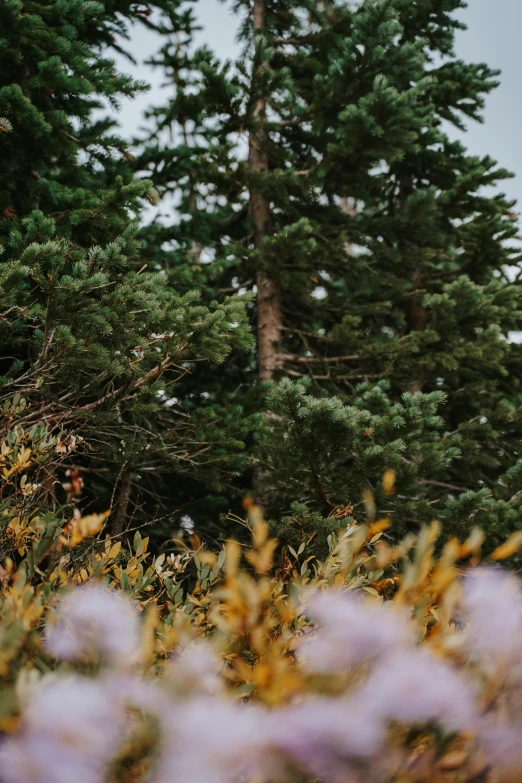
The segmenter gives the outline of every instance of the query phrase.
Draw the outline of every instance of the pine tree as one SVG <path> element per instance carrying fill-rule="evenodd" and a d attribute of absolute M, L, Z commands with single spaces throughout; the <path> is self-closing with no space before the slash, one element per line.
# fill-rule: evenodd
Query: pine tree
<path fill-rule="evenodd" d="M 232 394 L 249 410 L 260 404 L 255 392 L 241 394 L 252 385 L 256 369 L 260 381 L 309 378 L 309 394 L 285 381 L 270 393 L 273 415 L 264 420 L 266 433 L 252 453 L 253 463 L 263 463 L 263 496 L 279 514 L 293 499 L 324 515 L 341 504 L 358 507 L 363 486 L 379 495 L 384 470 L 397 469 L 397 495 L 383 501 L 400 528 L 437 514 L 455 529 L 481 522 L 494 536 L 520 524 L 520 348 L 507 338 L 521 324 L 519 277 L 505 270 L 518 267 L 516 216 L 511 201 L 486 189 L 509 175 L 491 159 L 474 157 L 450 137 L 450 126 L 464 127 L 465 120 L 479 120 L 485 97 L 496 85 L 497 73 L 484 65 L 467 65 L 454 56 L 455 12 L 465 5 L 461 0 L 365 0 L 357 5 L 290 0 L 235 2 L 244 49 L 237 62 L 220 64 L 207 49 L 194 50 L 195 14 L 178 8 L 161 25 L 166 42 L 154 64 L 163 66 L 173 87 L 170 101 L 150 114 L 156 124 L 139 161 L 162 193 L 173 194 L 177 216 L 147 229 L 151 258 L 159 241 L 170 244 L 167 273 L 173 287 L 198 285 L 210 301 L 218 292 L 254 290 L 258 349 L 245 361 L 235 360 L 227 377 L 206 377 L 206 392 L 226 406 Z M 338 432 L 355 439 L 352 427 L 361 419 L 369 446 L 349 444 L 338 454 Z M 352 460 L 367 461 L 360 449 L 372 451 L 372 465 L 363 478 Z M 386 420 L 404 434 L 399 451 Z M 321 450 L 320 471 L 310 468 L 314 448 Z M 295 479 L 290 494 L 285 462 Z"/>
<path fill-rule="evenodd" d="M 89 476 L 90 499 L 108 506 L 113 490 L 113 531 L 123 531 L 135 503 L 148 504 L 147 516 L 161 500 L 160 474 L 175 480 L 186 474 L 193 481 L 216 481 L 229 463 L 231 442 L 238 449 L 234 433 L 223 432 L 196 414 L 177 416 L 172 404 L 174 394 L 183 397 L 183 378 L 201 361 L 221 362 L 233 347 L 248 348 L 249 338 L 243 303 L 238 297 L 203 305 L 196 291 L 186 291 L 181 295 L 166 286 L 164 273 L 147 269 L 137 236 L 139 216 L 144 202 L 156 202 L 157 195 L 149 180 L 131 180 L 119 175 L 122 157 L 130 158 L 125 142 L 114 131 L 114 121 L 99 114 L 108 104 L 117 107 L 120 97 L 134 95 L 144 86 L 119 73 L 107 52 L 127 33 L 128 23 L 139 16 L 140 8 L 126 0 L 104 3 L 55 0 L 39 3 L 8 0 L 0 5 L 0 115 L 6 116 L 0 123 L 0 241 L 3 246 L 0 267 L 0 331 L 3 348 L 0 370 L 1 398 L 21 393 L 28 404 L 23 417 L 23 427 L 43 420 L 52 433 L 60 431 L 84 436 L 87 446 L 81 459 L 69 469 Z M 47 500 L 53 505 L 59 486 L 56 474 L 49 470 Z"/>

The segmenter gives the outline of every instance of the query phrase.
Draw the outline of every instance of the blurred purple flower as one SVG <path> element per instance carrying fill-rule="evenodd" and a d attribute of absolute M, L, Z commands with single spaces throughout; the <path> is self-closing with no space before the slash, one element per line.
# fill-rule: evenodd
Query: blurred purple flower
<path fill-rule="evenodd" d="M 320 624 L 317 632 L 304 640 L 300 647 L 306 666 L 312 670 L 325 673 L 345 670 L 363 661 L 377 657 L 393 648 L 413 643 L 412 631 L 402 614 L 393 608 L 386 607 L 373 601 L 367 601 L 351 593 L 331 590 L 327 593 L 319 593 L 315 595 L 310 604 L 308 611 L 313 620 Z"/>
<path fill-rule="evenodd" d="M 0 748 L 0 775 L 6 783 L 65 783 L 72 780 L 76 783 L 97 783 L 102 771 L 121 740 L 123 725 L 123 713 L 119 703 L 101 682 L 71 676 L 62 678 L 49 678 L 32 691 L 23 714 L 22 730 L 19 735 L 6 739 Z"/>
<path fill-rule="evenodd" d="M 361 688 L 358 695 L 369 715 L 373 715 L 377 720 L 398 721 L 410 724 L 432 721 L 436 721 L 450 730 L 462 730 L 474 728 L 478 720 L 473 692 L 465 681 L 448 664 L 429 653 L 417 648 L 410 651 L 399 651 L 383 658 L 373 673 Z"/>
<path fill-rule="evenodd" d="M 480 568 L 469 573 L 464 580 L 463 609 L 467 621 L 466 638 L 467 645 L 471 652 L 484 656 L 502 657 L 506 659 L 519 657 L 522 644 L 522 598 L 520 581 L 514 576 L 495 568 Z"/>
<path fill-rule="evenodd" d="M 509 725 L 498 723 L 490 719 L 485 719 L 477 732 L 477 738 L 490 763 L 499 769 L 520 771 L 522 764 L 522 745 L 521 741 L 522 729 L 520 722 Z"/>
<path fill-rule="evenodd" d="M 330 777 L 331 772 L 343 768 L 347 772 L 352 761 L 367 760 L 379 754 L 383 746 L 386 728 L 383 721 L 376 720 L 374 715 L 368 715 L 366 708 L 361 702 L 347 698 L 318 698 L 279 712 L 273 716 L 270 727 L 273 747 L 301 766 L 309 769 L 314 775 Z"/>
<path fill-rule="evenodd" d="M 223 689 L 223 682 L 219 675 L 223 665 L 220 659 L 209 644 L 204 641 L 199 640 L 192 642 L 186 646 L 181 654 L 173 659 L 168 668 L 168 673 L 175 682 L 182 684 L 185 692 L 189 692 L 193 695 L 215 694 Z"/>
<path fill-rule="evenodd" d="M 100 771 L 97 765 L 77 754 L 74 749 L 68 748 L 45 737 L 32 734 L 6 740 L 0 747 L 0 773 L 3 783 L 72 783 L 100 783 Z"/>
<path fill-rule="evenodd" d="M 58 608 L 56 625 L 50 629 L 46 643 L 47 650 L 58 659 L 73 660 L 85 654 L 99 654 L 109 663 L 128 663 L 134 661 L 139 648 L 139 634 L 137 614 L 129 600 L 118 593 L 100 586 L 89 584 L 75 589 L 62 600 Z"/>
<path fill-rule="evenodd" d="M 181 702 L 178 707 L 172 707 L 162 715 L 162 731 L 163 735 L 160 766 L 156 783 L 169 783 L 173 780 L 185 780 L 191 783 L 230 783 L 265 767 L 269 760 L 267 753 L 269 733 L 269 717 L 262 709 L 252 705 L 237 704 L 210 697 L 202 697 Z"/>

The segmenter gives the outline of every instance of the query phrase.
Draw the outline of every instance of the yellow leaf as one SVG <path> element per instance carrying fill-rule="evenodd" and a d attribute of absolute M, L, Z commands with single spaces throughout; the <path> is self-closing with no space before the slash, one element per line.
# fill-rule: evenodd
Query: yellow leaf
<path fill-rule="evenodd" d="M 119 552 L 121 548 L 121 541 L 118 541 L 110 548 L 107 554 L 107 557 L 111 559 L 115 559 L 119 553 Z"/>
<path fill-rule="evenodd" d="M 225 547 L 226 554 L 225 559 L 225 571 L 227 576 L 230 577 L 234 575 L 237 571 L 241 554 L 240 545 L 234 541 L 227 541 Z"/>
<path fill-rule="evenodd" d="M 198 558 L 202 565 L 206 565 L 213 566 L 217 560 L 217 556 L 211 552 L 202 551 L 198 553 Z"/>
<path fill-rule="evenodd" d="M 68 541 L 65 537 L 62 541 L 72 548 L 76 546 L 86 538 L 97 534 L 102 528 L 105 521 L 111 512 L 107 511 L 102 514 L 94 514 L 83 517 L 74 518 L 69 524 L 67 532 L 71 532 Z"/>
<path fill-rule="evenodd" d="M 473 528 L 470 535 L 466 541 L 462 544 L 459 555 L 460 557 L 464 557 L 472 553 L 477 553 L 485 539 L 485 535 L 483 531 L 478 528 Z"/>
<path fill-rule="evenodd" d="M 24 446 L 23 445 L 17 457 L 16 464 L 16 468 L 21 469 L 25 468 L 29 463 L 31 459 L 31 449 Z"/>
<path fill-rule="evenodd" d="M 517 552 L 522 545 L 522 531 L 518 531 L 509 536 L 506 542 L 495 549 L 491 556 L 493 560 L 500 560 L 508 558 Z"/>
<path fill-rule="evenodd" d="M 395 490 L 395 486 L 396 474 L 394 470 L 387 470 L 383 477 L 383 486 L 384 494 L 389 495 L 394 494 Z"/>
<path fill-rule="evenodd" d="M 369 526 L 368 533 L 368 537 L 373 537 L 370 543 L 377 539 L 375 538 L 376 534 L 381 533 L 387 529 L 391 526 L 391 520 L 388 518 L 382 518 L 373 523 Z"/>
<path fill-rule="evenodd" d="M 253 533 L 252 531 L 255 546 L 259 549 L 264 545 L 268 538 L 269 530 L 267 525 L 262 516 L 261 509 L 255 505 L 252 509 L 257 509 L 259 513 L 253 514 L 251 509 L 249 517 L 253 525 Z"/>
<path fill-rule="evenodd" d="M 448 753 L 447 755 L 443 757 L 439 763 L 439 768 L 446 771 L 455 770 L 463 766 L 469 758 L 469 752 L 466 750 L 457 750 Z"/>
<path fill-rule="evenodd" d="M 271 567 L 273 562 L 273 554 L 278 544 L 277 539 L 271 539 L 265 544 L 259 552 L 253 551 L 246 552 L 246 558 L 255 568 L 258 573 L 267 573 Z"/>
<path fill-rule="evenodd" d="M 373 495 L 370 490 L 364 489 L 362 493 L 366 514 L 367 517 L 370 522 L 374 520 L 376 511 L 375 501 L 374 500 Z"/>

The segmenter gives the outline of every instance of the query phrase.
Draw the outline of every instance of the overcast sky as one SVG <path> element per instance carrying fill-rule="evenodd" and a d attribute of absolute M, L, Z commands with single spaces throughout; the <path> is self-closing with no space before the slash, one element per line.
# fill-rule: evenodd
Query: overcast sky
<path fill-rule="evenodd" d="M 502 187 L 509 196 L 515 198 L 522 204 L 522 146 L 520 136 L 521 113 L 520 108 L 521 97 L 520 78 L 522 71 L 522 45 L 520 39 L 522 24 L 522 0 L 469 0 L 469 7 L 461 13 L 461 19 L 468 25 L 468 30 L 457 35 L 457 55 L 466 61 L 481 62 L 502 70 L 501 85 L 487 100 L 484 124 L 470 123 L 466 137 L 466 146 L 474 154 L 489 154 L 503 166 L 516 173 L 516 178 L 505 182 Z M 204 29 L 200 40 L 209 44 L 220 58 L 234 57 L 237 51 L 235 40 L 235 22 L 230 13 L 230 2 L 223 4 L 217 0 L 199 0 L 199 18 Z M 121 61 L 122 69 L 151 82 L 151 90 L 136 101 L 125 103 L 119 116 L 124 135 L 130 137 L 138 130 L 140 114 L 149 104 L 161 102 L 161 75 L 152 73 L 141 64 L 137 69 L 131 67 L 127 61 Z M 132 40 L 131 49 L 134 57 L 142 63 L 157 47 L 156 37 L 142 28 L 137 28 Z"/>

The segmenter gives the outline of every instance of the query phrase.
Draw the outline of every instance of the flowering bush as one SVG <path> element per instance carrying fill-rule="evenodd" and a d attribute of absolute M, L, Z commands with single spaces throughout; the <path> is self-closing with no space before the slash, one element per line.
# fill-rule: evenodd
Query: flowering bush
<path fill-rule="evenodd" d="M 453 538 L 437 551 L 438 529 L 436 523 L 394 546 L 385 540 L 386 521 L 369 518 L 367 525 L 352 525 L 329 538 L 330 553 L 323 563 L 307 555 L 305 546 L 279 553 L 257 506 L 247 509 L 253 545 L 245 550 L 231 541 L 220 552 L 190 551 L 148 555 L 147 540 L 136 534 L 132 546 L 104 534 L 105 515 L 81 517 L 70 504 L 50 518 L 37 510 L 45 465 L 76 444 L 50 438 L 42 428 L 27 431 L 16 426 L 0 446 L 3 461 L 0 593 L 0 670 L 4 687 L 0 699 L 0 780 L 4 783 L 100 783 L 104 781 L 172 781 L 232 783 L 249 780 L 440 781 L 518 780 L 522 773 L 522 662 L 522 592 L 518 578 L 495 563 L 517 551 L 522 539 L 518 532 L 485 560 L 480 556 L 484 536 L 475 530 L 463 544 Z"/>
<path fill-rule="evenodd" d="M 57 671 L 21 678 L 17 685 L 21 708 L 15 729 L 0 745 L 0 774 L 5 783 L 36 781 L 95 781 L 144 777 L 160 782 L 175 779 L 202 781 L 301 779 L 303 775 L 324 780 L 401 780 L 506 778 L 519 775 L 522 761 L 518 738 L 522 729 L 522 673 L 518 652 L 522 638 L 522 596 L 518 579 L 499 570 L 483 568 L 455 580 L 457 622 L 442 645 L 424 637 L 404 607 L 335 587 L 311 596 L 305 591 L 296 595 L 293 625 L 298 629 L 286 651 L 274 640 L 287 663 L 287 686 L 280 703 L 264 704 L 231 684 L 230 668 L 236 656 L 230 647 L 238 641 L 231 636 L 226 649 L 216 636 L 187 639 L 165 663 L 160 674 L 146 665 L 151 656 L 139 635 L 140 617 L 130 600 L 111 588 L 91 584 L 75 588 L 59 600 L 54 620 L 44 635 L 44 646 L 57 658 Z M 241 587 L 252 586 L 250 574 L 229 574 L 216 610 L 226 618 L 234 603 L 225 591 L 237 589 L 236 606 L 242 602 Z M 265 662 L 265 686 L 277 674 L 269 656 Z M 252 636 L 266 634 L 262 624 L 250 627 Z M 59 661 L 75 662 L 76 670 L 66 669 Z M 285 594 L 278 603 L 290 608 Z"/>

